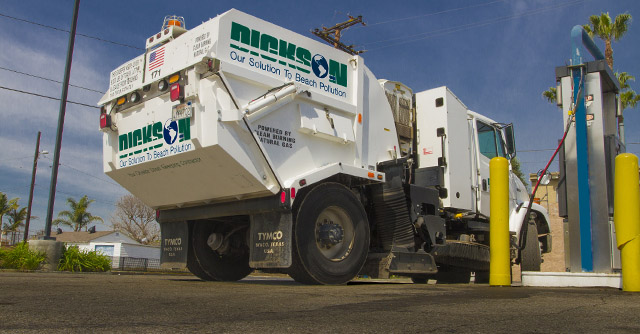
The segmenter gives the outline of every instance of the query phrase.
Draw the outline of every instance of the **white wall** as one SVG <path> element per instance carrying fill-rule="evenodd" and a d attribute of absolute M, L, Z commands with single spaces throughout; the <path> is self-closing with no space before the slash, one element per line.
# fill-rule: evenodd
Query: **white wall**
<path fill-rule="evenodd" d="M 122 243 L 121 256 L 125 256 L 137 258 L 160 259 L 160 247 L 154 246 L 149 246 L 133 244 L 128 244 Z M 126 255 L 123 254 L 126 253 Z"/>
<path fill-rule="evenodd" d="M 117 231 L 114 231 L 116 232 L 97 238 L 92 240 L 92 243 L 122 243 L 135 244 L 139 244 L 138 242 L 134 240 L 122 233 Z"/>

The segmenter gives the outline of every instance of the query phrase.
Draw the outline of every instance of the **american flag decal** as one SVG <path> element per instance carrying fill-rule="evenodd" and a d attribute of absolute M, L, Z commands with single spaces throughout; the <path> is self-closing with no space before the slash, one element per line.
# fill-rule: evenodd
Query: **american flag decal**
<path fill-rule="evenodd" d="M 149 61 L 148 59 L 149 68 L 148 66 L 149 71 L 151 71 L 157 68 L 162 66 L 164 62 L 164 47 L 160 47 L 154 51 L 149 55 Z"/>

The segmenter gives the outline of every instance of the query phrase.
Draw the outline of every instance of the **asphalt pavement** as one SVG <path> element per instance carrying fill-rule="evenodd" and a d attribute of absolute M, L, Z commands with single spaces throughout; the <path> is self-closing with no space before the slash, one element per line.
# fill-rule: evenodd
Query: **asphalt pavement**
<path fill-rule="evenodd" d="M 254 276 L 239 282 L 205 282 L 189 275 L 133 275 L 14 272 L 0 272 L 0 333 L 82 333 L 97 332 L 120 333 L 427 333 L 435 332 L 474 333 L 544 333 L 555 332 L 574 333 L 640 333 L 640 295 L 611 288 L 561 288 L 495 287 L 479 284 L 442 285 L 405 283 L 407 280 L 395 280 L 385 283 L 362 280 L 342 286 L 304 286 L 284 277 Z"/>

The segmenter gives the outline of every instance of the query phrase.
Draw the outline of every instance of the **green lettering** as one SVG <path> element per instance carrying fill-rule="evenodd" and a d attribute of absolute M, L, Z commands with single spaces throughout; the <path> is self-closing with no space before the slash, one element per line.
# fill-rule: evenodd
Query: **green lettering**
<path fill-rule="evenodd" d="M 231 31 L 231 39 L 248 45 L 250 44 L 250 36 L 251 30 L 247 27 L 243 25 L 239 24 L 235 22 L 232 22 Z"/>
<path fill-rule="evenodd" d="M 142 132 L 140 129 L 136 129 L 138 130 L 133 131 L 132 136 L 132 147 L 135 147 L 142 144 Z"/>
<path fill-rule="evenodd" d="M 143 136 L 143 143 L 145 144 L 154 140 L 152 137 L 152 125 L 148 125 L 147 127 L 142 128 Z"/>
<path fill-rule="evenodd" d="M 304 48 L 300 47 L 296 49 L 296 57 L 297 57 L 296 61 L 301 64 L 308 66 L 310 66 L 311 56 L 311 55 L 310 51 Z"/>
<path fill-rule="evenodd" d="M 256 30 L 251 30 L 251 41 L 250 45 L 253 47 L 258 48 L 260 47 L 260 32 Z"/>
<path fill-rule="evenodd" d="M 330 82 L 338 84 L 342 86 L 347 87 L 347 65 L 339 63 L 333 60 L 329 60 L 329 68 Z"/>
<path fill-rule="evenodd" d="M 153 124 L 153 135 L 157 141 L 157 139 L 162 139 L 163 137 L 163 126 L 161 122 L 157 122 Z"/>
<path fill-rule="evenodd" d="M 296 45 L 292 43 L 288 43 L 284 40 L 280 40 L 279 51 L 279 55 L 284 58 L 291 59 L 289 60 L 295 61 L 295 57 Z"/>
<path fill-rule="evenodd" d="M 272 36 L 265 34 L 264 33 L 261 37 L 260 46 L 261 50 L 277 55 L 278 53 L 278 39 Z"/>
<path fill-rule="evenodd" d="M 121 151 L 125 150 L 129 148 L 127 134 L 124 134 L 119 136 L 119 151 Z"/>
<path fill-rule="evenodd" d="M 178 120 L 178 129 L 179 133 L 183 135 L 181 140 L 180 141 L 190 140 L 191 139 L 190 132 L 190 118 L 185 118 L 187 119 L 182 119 Z"/>

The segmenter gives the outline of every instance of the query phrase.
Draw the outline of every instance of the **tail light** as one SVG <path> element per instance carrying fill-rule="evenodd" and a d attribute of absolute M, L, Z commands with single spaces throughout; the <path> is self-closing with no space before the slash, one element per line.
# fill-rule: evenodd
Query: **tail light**
<path fill-rule="evenodd" d="M 100 129 L 110 128 L 112 124 L 111 120 L 111 116 L 103 113 L 104 114 L 100 114 Z"/>
<path fill-rule="evenodd" d="M 179 100 L 181 100 L 184 96 L 184 94 L 182 88 L 179 83 L 175 83 L 171 85 L 170 92 L 171 101 L 173 102 Z"/>

